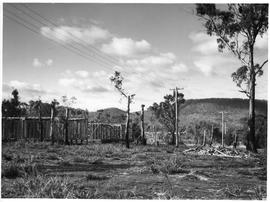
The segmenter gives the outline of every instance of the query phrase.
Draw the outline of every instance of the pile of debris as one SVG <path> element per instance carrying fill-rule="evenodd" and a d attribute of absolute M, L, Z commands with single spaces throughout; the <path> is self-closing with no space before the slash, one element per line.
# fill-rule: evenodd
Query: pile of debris
<path fill-rule="evenodd" d="M 247 158 L 251 157 L 251 153 L 246 153 L 248 152 L 238 150 L 231 148 L 219 146 L 196 146 L 198 147 L 191 148 L 183 151 L 184 154 L 189 153 L 189 154 L 206 155 L 212 155 L 224 157 L 242 158 Z"/>

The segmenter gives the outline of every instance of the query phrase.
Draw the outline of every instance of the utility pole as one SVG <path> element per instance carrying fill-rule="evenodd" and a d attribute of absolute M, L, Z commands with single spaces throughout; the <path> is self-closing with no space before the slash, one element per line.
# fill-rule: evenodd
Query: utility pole
<path fill-rule="evenodd" d="M 131 101 L 130 96 L 127 96 L 128 102 L 127 115 L 126 130 L 126 139 L 125 137 L 126 141 L 126 147 L 129 148 L 129 129 L 130 115 L 130 105 Z"/>
<path fill-rule="evenodd" d="M 178 99 L 178 90 L 183 90 L 183 88 L 181 88 L 175 87 L 175 89 L 171 89 L 169 90 L 174 90 L 175 94 L 175 146 L 178 147 L 178 140 L 179 142 L 178 137 L 178 101 L 177 103 Z"/>
<path fill-rule="evenodd" d="M 145 145 L 146 145 L 146 141 L 144 129 L 144 109 L 145 105 L 143 104 L 140 106 L 142 107 L 141 114 L 141 130 L 142 144 Z"/>
<path fill-rule="evenodd" d="M 222 114 L 222 147 L 224 147 L 224 128 L 225 128 L 225 131 L 226 131 L 226 125 L 225 125 L 225 127 L 224 127 L 224 112 L 223 111 L 222 112 L 220 112 Z M 225 133 L 226 134 L 226 132 Z M 225 123 L 226 124 L 226 123 Z"/>

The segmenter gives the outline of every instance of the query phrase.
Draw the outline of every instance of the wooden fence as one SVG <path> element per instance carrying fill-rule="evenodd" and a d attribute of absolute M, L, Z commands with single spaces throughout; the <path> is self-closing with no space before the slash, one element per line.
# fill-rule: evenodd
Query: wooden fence
<path fill-rule="evenodd" d="M 118 124 L 100 123 L 89 123 L 88 126 L 88 130 L 90 135 L 90 139 L 96 140 L 94 139 L 109 140 L 122 140 L 126 137 L 124 137 L 125 131 L 125 124 Z"/>
<path fill-rule="evenodd" d="M 20 139 L 31 140 L 40 140 L 51 141 L 53 136 L 54 141 L 59 142 L 64 142 L 65 140 L 66 132 L 65 121 L 61 121 L 56 117 L 52 123 L 52 138 L 50 135 L 51 121 L 51 117 L 41 117 L 41 120 L 37 117 L 3 117 L 2 120 L 2 141 L 13 141 Z M 68 139 L 69 143 L 74 143 L 91 140 L 123 140 L 125 137 L 125 124 L 94 123 L 88 123 L 88 120 L 84 118 L 69 118 L 67 122 L 68 135 Z"/>

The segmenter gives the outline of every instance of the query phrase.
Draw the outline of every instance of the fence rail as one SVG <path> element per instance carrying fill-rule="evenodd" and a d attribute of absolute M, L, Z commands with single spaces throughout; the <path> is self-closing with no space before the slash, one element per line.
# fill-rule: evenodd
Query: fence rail
<path fill-rule="evenodd" d="M 123 140 L 125 132 L 125 124 L 95 123 L 89 123 L 86 118 L 70 118 L 65 122 L 56 117 L 53 122 L 50 117 L 2 117 L 2 141 L 9 141 L 21 139 L 29 140 L 29 139 L 62 142 L 66 140 L 66 130 L 68 131 L 67 134 L 69 143 L 86 140 L 88 143 L 88 140 Z"/>

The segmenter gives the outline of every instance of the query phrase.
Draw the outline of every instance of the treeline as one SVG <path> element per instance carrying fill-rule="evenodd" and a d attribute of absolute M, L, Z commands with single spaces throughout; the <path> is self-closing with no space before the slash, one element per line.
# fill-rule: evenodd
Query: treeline
<path fill-rule="evenodd" d="M 14 89 L 11 94 L 12 94 L 12 98 L 10 99 L 4 99 L 2 102 L 2 117 L 36 117 L 40 116 L 45 117 L 50 117 L 51 115 L 51 110 L 52 106 L 54 106 L 56 110 L 54 112 L 54 117 L 64 117 L 65 115 L 65 111 L 66 107 L 70 108 L 69 112 L 70 112 L 69 116 L 72 117 L 82 118 L 89 113 L 87 112 L 89 111 L 85 110 L 72 108 L 72 103 L 73 105 L 76 99 L 75 97 L 69 98 L 65 97 L 67 96 L 62 96 L 62 105 L 55 99 L 53 99 L 51 103 L 44 102 L 39 99 L 40 100 L 30 100 L 28 103 L 20 101 L 19 93 L 17 89 Z"/>

